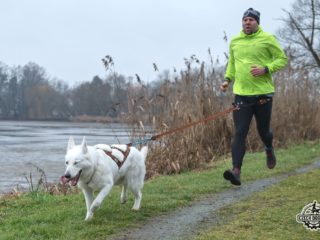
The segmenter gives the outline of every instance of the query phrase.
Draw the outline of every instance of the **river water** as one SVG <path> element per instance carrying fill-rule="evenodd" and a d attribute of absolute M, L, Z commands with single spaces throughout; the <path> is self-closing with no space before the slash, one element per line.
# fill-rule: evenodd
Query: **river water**
<path fill-rule="evenodd" d="M 60 177 L 64 172 L 64 157 L 66 150 L 69 137 L 73 136 L 77 144 L 81 143 L 83 136 L 85 136 L 88 145 L 94 145 L 100 143 L 110 144 L 119 143 L 125 144 L 129 142 L 129 129 L 122 125 L 118 124 L 84 123 L 60 122 L 13 121 L 0 121 L 0 193 L 6 193 L 18 186 L 24 188 L 29 187 L 27 179 L 30 179 L 30 172 L 34 183 L 36 186 L 40 175 L 38 168 L 42 169 L 45 173 L 48 182 L 53 183 L 58 183 Z"/>

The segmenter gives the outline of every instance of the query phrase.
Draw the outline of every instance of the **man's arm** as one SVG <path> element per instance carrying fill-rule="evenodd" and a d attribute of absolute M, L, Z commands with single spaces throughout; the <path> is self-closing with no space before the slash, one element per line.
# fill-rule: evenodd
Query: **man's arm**
<path fill-rule="evenodd" d="M 267 64 L 267 66 L 269 73 L 273 73 L 283 68 L 287 65 L 288 61 L 288 59 L 280 45 L 277 40 L 274 36 L 271 36 L 270 39 L 270 45 L 269 50 L 271 53 L 274 59 L 271 63 Z"/>
<path fill-rule="evenodd" d="M 229 53 L 229 57 L 226 72 L 224 77 L 225 79 L 225 81 L 221 84 L 220 89 L 220 90 L 224 92 L 227 91 L 228 88 L 231 81 L 234 80 L 235 72 L 234 57 L 232 49 L 230 43 Z"/>
<path fill-rule="evenodd" d="M 226 71 L 224 78 L 229 80 L 230 81 L 234 80 L 235 72 L 235 63 L 234 56 L 231 45 L 230 43 L 229 53 L 229 57 Z"/>

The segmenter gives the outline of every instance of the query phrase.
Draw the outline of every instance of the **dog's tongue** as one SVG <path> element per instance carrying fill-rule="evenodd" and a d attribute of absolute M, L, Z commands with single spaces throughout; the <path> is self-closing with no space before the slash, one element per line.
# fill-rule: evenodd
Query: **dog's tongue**
<path fill-rule="evenodd" d="M 78 181 L 78 178 L 73 178 L 75 179 L 72 179 L 70 183 L 72 186 L 76 186 Z"/>
<path fill-rule="evenodd" d="M 68 183 L 69 179 L 68 180 L 65 176 L 61 176 L 60 179 L 61 183 L 64 184 Z"/>

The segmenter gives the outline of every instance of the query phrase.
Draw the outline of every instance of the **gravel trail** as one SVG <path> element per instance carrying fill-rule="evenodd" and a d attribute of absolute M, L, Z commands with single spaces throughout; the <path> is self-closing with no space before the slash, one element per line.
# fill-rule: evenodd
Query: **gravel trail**
<path fill-rule="evenodd" d="M 219 218 L 217 215 L 217 211 L 222 208 L 230 205 L 234 203 L 245 199 L 254 193 L 265 190 L 266 188 L 278 183 L 290 176 L 304 173 L 316 168 L 320 168 L 320 159 L 317 159 L 315 163 L 297 169 L 293 172 L 269 178 L 261 179 L 251 182 L 245 183 L 240 187 L 233 187 L 223 192 L 202 199 L 194 202 L 190 206 L 178 209 L 168 214 L 153 218 L 145 224 L 141 228 L 131 229 L 113 238 L 113 240 L 166 240 L 191 239 L 201 231 L 207 228 L 211 228 L 219 223 Z"/>

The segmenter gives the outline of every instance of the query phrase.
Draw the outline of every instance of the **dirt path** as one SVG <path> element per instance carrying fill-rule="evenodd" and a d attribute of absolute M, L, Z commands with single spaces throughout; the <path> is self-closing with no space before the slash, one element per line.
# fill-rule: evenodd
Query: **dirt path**
<path fill-rule="evenodd" d="M 317 161 L 310 165 L 297 169 L 291 173 L 279 175 L 279 176 L 258 180 L 253 182 L 245 183 L 240 187 L 233 187 L 226 191 L 204 198 L 193 203 L 189 207 L 181 208 L 168 214 L 153 218 L 142 227 L 140 228 L 129 230 L 121 235 L 112 239 L 115 240 L 142 240 L 191 239 L 204 229 L 212 227 L 219 223 L 219 218 L 217 215 L 217 211 L 222 208 L 244 199 L 256 192 L 263 191 L 268 187 L 278 183 L 290 176 L 304 173 L 316 168 L 320 168 L 320 159 L 317 159 Z"/>

